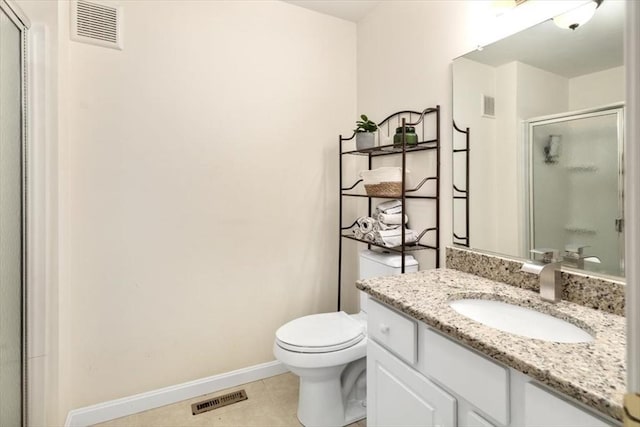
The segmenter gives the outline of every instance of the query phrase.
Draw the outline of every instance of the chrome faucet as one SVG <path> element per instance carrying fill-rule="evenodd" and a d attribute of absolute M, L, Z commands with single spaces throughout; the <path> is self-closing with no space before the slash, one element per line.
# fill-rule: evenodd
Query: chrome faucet
<path fill-rule="evenodd" d="M 586 257 L 583 252 L 585 247 L 586 248 L 590 246 L 570 245 L 565 245 L 565 251 L 563 256 L 563 260 L 568 262 L 569 266 L 581 269 L 584 269 L 584 261 Z"/>
<path fill-rule="evenodd" d="M 551 302 L 557 302 L 561 300 L 562 292 L 561 270 L 560 272 L 561 263 L 558 259 L 558 251 L 551 249 L 534 249 L 530 251 L 533 259 L 524 263 L 521 268 L 521 271 L 539 275 L 539 279 L 540 295 L 543 300 Z M 535 259 L 536 255 L 541 255 L 542 259 L 539 261 Z"/>

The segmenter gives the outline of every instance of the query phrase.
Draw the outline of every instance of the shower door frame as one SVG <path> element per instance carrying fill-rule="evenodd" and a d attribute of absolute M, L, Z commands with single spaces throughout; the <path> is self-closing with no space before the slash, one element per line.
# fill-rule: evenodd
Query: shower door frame
<path fill-rule="evenodd" d="M 29 122 L 28 97 L 28 67 L 27 60 L 29 56 L 28 31 L 31 25 L 30 20 L 12 0 L 0 0 L 0 9 L 20 31 L 21 69 L 21 104 L 20 108 L 21 126 L 21 193 L 22 198 L 21 213 L 21 251 L 22 255 L 21 266 L 22 273 L 21 278 L 21 371 L 22 381 L 21 388 L 21 417 L 23 426 L 28 425 L 28 378 L 27 367 L 28 363 L 27 330 L 28 305 L 27 290 L 27 250 L 28 234 L 27 225 L 28 199 L 27 160 L 28 156 Z"/>
<path fill-rule="evenodd" d="M 618 170 L 617 174 L 618 186 L 618 218 L 622 220 L 622 229 L 619 233 L 618 248 L 620 256 L 620 268 L 624 273 L 625 247 L 624 220 L 624 170 L 623 166 L 624 156 L 624 103 L 620 102 L 594 108 L 572 111 L 529 119 L 524 122 L 526 130 L 526 147 L 525 174 L 526 178 L 525 187 L 526 194 L 525 201 L 527 205 L 525 209 L 528 234 L 525 240 L 527 256 L 531 249 L 535 249 L 533 244 L 535 233 L 534 221 L 533 178 L 533 131 L 536 126 L 566 122 L 572 120 L 603 116 L 612 114 L 616 114 L 616 128 L 618 137 L 617 146 L 617 156 Z M 554 248 L 561 254 L 564 248 Z"/>

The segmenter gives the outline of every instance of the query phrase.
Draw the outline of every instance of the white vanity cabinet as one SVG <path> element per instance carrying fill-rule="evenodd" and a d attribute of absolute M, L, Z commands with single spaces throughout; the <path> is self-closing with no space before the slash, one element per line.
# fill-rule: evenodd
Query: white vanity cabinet
<path fill-rule="evenodd" d="M 450 395 L 376 343 L 370 341 L 368 345 L 367 358 L 367 382 L 368 386 L 367 403 L 367 426 L 417 426 L 442 427 L 455 425 L 456 413 L 456 400 Z"/>
<path fill-rule="evenodd" d="M 417 338 L 418 322 L 394 311 L 374 301 L 368 301 L 368 330 L 369 338 L 367 350 L 367 426 L 453 426 L 456 422 L 456 402 L 454 398 L 417 371 L 413 367 L 417 361 Z"/>
<path fill-rule="evenodd" d="M 470 349 L 424 324 L 370 298 L 368 304 L 367 391 L 367 425 L 371 427 L 404 426 L 475 427 L 604 427 L 622 425 L 615 420 L 603 418 L 591 410 L 562 398 L 525 375 Z"/>
<path fill-rule="evenodd" d="M 524 385 L 525 393 L 525 398 L 524 411 L 525 415 L 524 422 L 524 427 L 554 427 L 558 426 L 569 427 L 607 427 L 611 425 L 551 393 L 532 383 L 528 383 Z"/>
<path fill-rule="evenodd" d="M 418 370 L 439 383 L 445 386 L 474 407 L 479 409 L 502 425 L 509 425 L 510 420 L 509 401 L 509 370 L 503 366 L 460 345 L 429 328 L 422 327 L 419 334 L 419 357 Z"/>

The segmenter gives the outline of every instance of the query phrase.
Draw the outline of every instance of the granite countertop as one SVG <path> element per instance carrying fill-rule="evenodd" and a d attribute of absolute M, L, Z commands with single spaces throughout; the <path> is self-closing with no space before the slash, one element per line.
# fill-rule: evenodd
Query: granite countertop
<path fill-rule="evenodd" d="M 537 293 L 452 269 L 437 269 L 395 276 L 358 281 L 355 286 L 377 299 L 508 366 L 529 376 L 557 391 L 567 395 L 608 416 L 622 421 L 622 402 L 625 391 L 626 368 L 625 363 L 625 318 L 613 314 L 564 301 L 553 304 L 542 301 Z M 568 321 L 586 330 L 595 336 L 595 340 L 588 343 L 571 344 L 550 342 L 518 336 L 491 328 L 470 319 L 456 312 L 447 303 L 462 298 L 473 298 L 503 301 L 537 310 Z"/>

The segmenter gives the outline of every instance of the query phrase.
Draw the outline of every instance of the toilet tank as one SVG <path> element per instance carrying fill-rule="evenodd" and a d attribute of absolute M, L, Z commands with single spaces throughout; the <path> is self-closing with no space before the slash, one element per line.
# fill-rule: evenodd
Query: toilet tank
<path fill-rule="evenodd" d="M 374 251 L 370 250 L 364 250 L 360 252 L 359 263 L 359 279 L 366 279 L 374 277 L 397 275 L 401 274 L 401 264 L 402 260 L 401 255 Z M 405 272 L 409 273 L 418 271 L 418 263 L 412 255 L 405 255 Z M 366 301 L 368 297 L 366 293 L 360 291 L 360 310 L 366 312 Z"/>

